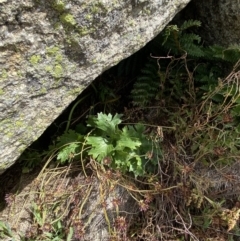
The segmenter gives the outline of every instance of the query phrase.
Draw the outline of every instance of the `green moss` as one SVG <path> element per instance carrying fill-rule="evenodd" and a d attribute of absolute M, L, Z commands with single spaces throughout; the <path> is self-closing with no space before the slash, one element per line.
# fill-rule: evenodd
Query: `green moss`
<path fill-rule="evenodd" d="M 59 63 L 62 62 L 63 57 L 60 51 L 60 48 L 56 46 L 53 47 L 47 48 L 46 47 L 46 52 L 49 57 L 53 57 L 55 58 L 55 62 Z"/>
<path fill-rule="evenodd" d="M 63 74 L 63 69 L 61 65 L 58 64 L 54 66 L 53 75 L 55 78 L 60 78 Z"/>
<path fill-rule="evenodd" d="M 82 87 L 75 88 L 67 92 L 68 95 L 73 96 L 80 94 L 85 88 L 81 86 Z"/>
<path fill-rule="evenodd" d="M 6 79 L 8 77 L 8 73 L 7 73 L 6 69 L 3 69 L 2 71 L 1 78 Z"/>
<path fill-rule="evenodd" d="M 151 15 L 151 11 L 148 9 L 143 9 L 143 12 L 147 15 Z"/>
<path fill-rule="evenodd" d="M 15 126 L 20 127 L 22 127 L 23 126 L 23 122 L 21 121 L 16 121 L 15 124 Z"/>
<path fill-rule="evenodd" d="M 73 16 L 74 15 L 72 15 L 69 13 L 65 13 L 60 16 L 60 21 L 64 24 L 69 26 L 73 26 L 72 27 L 76 25 L 76 21 Z"/>
<path fill-rule="evenodd" d="M 90 9 L 91 13 L 94 14 L 102 12 L 103 13 L 107 13 L 108 9 L 106 9 L 104 5 L 100 2 L 96 2 L 98 3 L 93 3 L 95 4 L 91 6 Z"/>
<path fill-rule="evenodd" d="M 32 55 L 30 58 L 30 63 L 33 65 L 35 65 L 39 63 L 40 60 L 41 62 L 41 56 L 37 55 Z"/>
<path fill-rule="evenodd" d="M 85 19 L 91 21 L 93 19 L 93 15 L 89 14 L 85 16 Z"/>
<path fill-rule="evenodd" d="M 61 54 L 57 54 L 55 57 L 55 61 L 59 63 L 60 62 L 62 62 L 63 56 Z"/>
<path fill-rule="evenodd" d="M 78 28 L 78 33 L 82 36 L 84 36 L 94 32 L 96 30 L 92 27 L 93 28 L 88 28 L 85 26 Z"/>
<path fill-rule="evenodd" d="M 53 69 L 51 65 L 50 67 L 49 65 L 45 67 L 45 71 L 48 72 L 52 72 Z"/>
<path fill-rule="evenodd" d="M 53 56 L 57 54 L 60 50 L 59 47 L 55 46 L 54 47 L 50 47 L 46 48 L 46 52 L 48 56 Z"/>
<path fill-rule="evenodd" d="M 65 5 L 66 5 L 64 1 L 60 0 L 55 0 L 53 4 L 52 5 L 52 6 L 56 11 L 61 12 L 65 11 Z"/>
<path fill-rule="evenodd" d="M 23 75 L 21 70 L 18 70 L 17 72 L 17 76 L 20 77 L 24 76 Z"/>
<path fill-rule="evenodd" d="M 53 77 L 58 79 L 58 78 L 62 77 L 64 71 L 61 62 L 62 64 L 63 57 L 58 46 L 56 46 L 47 48 L 46 49 L 47 56 L 50 58 L 51 63 L 49 65 L 45 66 L 45 71 L 49 72 Z"/>
<path fill-rule="evenodd" d="M 3 89 L 0 89 L 0 96 L 4 94 L 4 93 Z"/>
<path fill-rule="evenodd" d="M 63 25 L 59 22 L 56 22 L 54 25 L 54 29 L 57 30 L 59 30 L 62 26 Z"/>
<path fill-rule="evenodd" d="M 94 14 L 98 13 L 99 11 L 99 7 L 95 5 L 96 6 L 92 6 L 90 9 L 90 11 Z"/>
<path fill-rule="evenodd" d="M 15 133 L 10 132 L 6 133 L 6 135 L 9 139 L 10 138 L 14 136 L 14 134 Z"/>
<path fill-rule="evenodd" d="M 63 73 L 63 69 L 61 65 L 60 64 L 56 64 L 53 66 L 47 66 L 46 65 L 45 70 L 50 73 L 53 77 L 58 78 L 62 77 Z"/>
<path fill-rule="evenodd" d="M 136 22 L 132 20 L 131 21 L 130 20 L 128 24 L 130 24 L 128 25 L 132 27 L 136 25 Z"/>
<path fill-rule="evenodd" d="M 44 87 L 43 87 L 40 89 L 40 93 L 43 94 L 47 93 L 47 89 Z"/>

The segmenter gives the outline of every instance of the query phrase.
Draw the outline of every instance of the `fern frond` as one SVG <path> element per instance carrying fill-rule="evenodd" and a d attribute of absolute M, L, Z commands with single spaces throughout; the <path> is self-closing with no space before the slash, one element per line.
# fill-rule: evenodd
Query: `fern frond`
<path fill-rule="evenodd" d="M 193 33 L 188 33 L 190 34 L 182 34 L 180 40 L 180 44 L 183 51 L 187 52 L 188 55 L 196 57 L 203 57 L 205 54 L 202 48 L 199 44 L 201 41 L 201 37 Z"/>
<path fill-rule="evenodd" d="M 199 44 L 200 44 L 201 40 L 200 36 L 194 33 L 190 33 L 184 32 L 187 30 L 191 27 L 197 27 L 201 26 L 201 22 L 197 20 L 189 20 L 184 22 L 180 28 L 179 28 L 175 25 L 171 25 L 167 27 L 164 31 L 163 35 L 164 37 L 163 44 L 165 48 L 170 49 L 172 54 L 177 55 L 181 55 L 185 52 L 189 55 L 195 57 L 202 57 L 204 56 L 204 52 Z"/>
<path fill-rule="evenodd" d="M 201 37 L 199 35 L 192 33 L 185 33 L 187 34 L 182 34 L 180 38 L 181 42 L 181 44 L 185 45 L 186 47 L 189 44 L 195 43 L 194 42 L 199 44 L 201 41 Z"/>
<path fill-rule="evenodd" d="M 211 46 L 205 49 L 206 57 L 211 60 L 215 60 L 217 59 L 225 61 L 232 63 L 236 63 L 240 58 L 240 46 L 236 45 L 230 46 L 227 48 L 221 46 L 215 45 L 213 46 Z"/>
<path fill-rule="evenodd" d="M 236 46 L 231 46 L 223 51 L 223 59 L 230 62 L 235 63 L 240 59 L 240 46 L 238 46 L 234 45 Z"/>
<path fill-rule="evenodd" d="M 156 61 L 152 60 L 150 60 L 142 70 L 142 73 L 140 77 L 138 77 L 134 85 L 133 89 L 131 93 L 131 96 L 133 100 L 133 105 L 138 106 L 145 106 L 150 103 L 151 100 L 155 97 L 159 87 L 159 83 L 158 68 Z"/>
<path fill-rule="evenodd" d="M 175 32 L 178 32 L 179 30 L 178 26 L 176 25 L 171 25 L 167 26 L 163 34 L 164 38 L 163 43 L 162 41 L 162 45 L 166 45 L 165 44 L 171 35 L 172 34 Z"/>
<path fill-rule="evenodd" d="M 224 49 L 224 47 L 216 45 L 214 45 L 212 46 L 207 47 L 204 49 L 205 53 L 205 58 L 208 60 L 213 61 L 220 60 L 218 61 L 223 61 L 224 57 L 223 53 Z"/>
<path fill-rule="evenodd" d="M 184 22 L 179 29 L 181 30 L 179 31 L 183 31 L 188 29 L 192 27 L 199 27 L 201 26 L 201 22 L 197 20 L 189 19 L 191 20 L 184 21 Z"/>

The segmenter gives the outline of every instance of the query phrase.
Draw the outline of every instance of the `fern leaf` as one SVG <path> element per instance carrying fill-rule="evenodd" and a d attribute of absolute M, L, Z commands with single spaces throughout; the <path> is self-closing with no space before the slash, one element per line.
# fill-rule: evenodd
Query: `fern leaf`
<path fill-rule="evenodd" d="M 230 62 L 235 63 L 240 59 L 240 46 L 230 46 L 230 47 L 224 50 L 223 53 L 223 59 Z"/>
<path fill-rule="evenodd" d="M 162 45 L 166 45 L 165 44 L 173 32 L 177 32 L 179 31 L 179 27 L 178 29 L 177 25 L 170 25 L 168 26 L 167 26 L 163 34 L 164 38 Z"/>
<path fill-rule="evenodd" d="M 199 35 L 192 33 L 185 33 L 187 34 L 182 34 L 181 37 L 181 44 L 183 44 L 187 46 L 189 44 L 191 44 L 195 42 L 195 43 L 199 44 L 201 41 L 201 37 Z"/>
<path fill-rule="evenodd" d="M 196 57 L 203 57 L 205 54 L 202 48 L 199 44 L 201 41 L 201 37 L 195 34 L 191 33 L 189 34 L 182 34 L 180 40 L 180 45 L 183 51 L 185 51 L 188 55 Z"/>
<path fill-rule="evenodd" d="M 194 44 L 190 44 L 185 48 L 187 53 L 189 56 L 198 57 L 203 57 L 205 56 L 205 52 L 203 50 L 201 46 L 198 46 Z"/>
<path fill-rule="evenodd" d="M 206 57 L 211 60 L 215 60 L 217 59 L 225 61 L 232 63 L 236 63 L 240 58 L 240 46 L 234 45 L 227 48 L 221 47 L 223 46 L 214 45 L 207 48 L 206 47 L 205 54 L 206 52 Z"/>
<path fill-rule="evenodd" d="M 199 27 L 201 26 L 201 22 L 197 20 L 195 20 L 191 19 L 186 21 L 181 25 L 180 30 L 183 31 L 192 27 Z"/>
<path fill-rule="evenodd" d="M 133 105 L 138 106 L 145 106 L 150 103 L 151 100 L 155 97 L 159 87 L 159 81 L 158 70 L 157 66 L 156 61 L 150 60 L 142 70 L 142 75 L 138 78 L 137 79 L 134 85 L 134 87 L 131 93 L 131 94 L 133 101 Z"/>

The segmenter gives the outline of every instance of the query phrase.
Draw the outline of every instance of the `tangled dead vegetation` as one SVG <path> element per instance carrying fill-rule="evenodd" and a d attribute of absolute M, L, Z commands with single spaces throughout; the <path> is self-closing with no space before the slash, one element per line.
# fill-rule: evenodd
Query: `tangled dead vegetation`
<path fill-rule="evenodd" d="M 236 175 L 239 171 L 239 162 L 220 170 L 186 166 L 181 166 L 173 156 L 168 154 L 159 169 L 158 173 L 138 181 L 125 176 L 120 173 L 104 168 L 93 160 L 89 164 L 86 170 L 87 178 L 82 171 L 82 167 L 75 163 L 65 167 L 44 168 L 38 176 L 34 178 L 33 182 L 19 193 L 9 193 L 5 198 L 9 206 L 1 214 L 1 218 L 11 224 L 12 234 L 16 241 L 21 239 L 17 235 L 22 234 L 26 240 L 52 240 L 57 237 L 57 240 L 66 240 L 70 233 L 73 240 L 175 240 L 189 239 L 194 240 L 229 240 L 229 237 L 236 237 L 235 231 L 239 220 L 239 204 L 237 200 L 239 187 L 239 179 Z M 12 240 L 7 238 L 3 240 Z"/>

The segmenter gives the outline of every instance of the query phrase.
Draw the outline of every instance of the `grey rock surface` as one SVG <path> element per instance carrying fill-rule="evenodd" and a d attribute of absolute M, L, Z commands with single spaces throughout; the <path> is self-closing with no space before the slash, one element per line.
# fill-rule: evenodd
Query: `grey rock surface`
<path fill-rule="evenodd" d="M 141 48 L 149 41 L 154 38 L 179 11 L 184 8 L 190 0 L 93 0 L 0 0 L 0 140 L 0 174 L 13 164 L 19 156 L 32 142 L 38 138 L 53 121 L 93 80 L 105 70 L 116 64 L 121 60 L 129 56 Z"/>
<path fill-rule="evenodd" d="M 228 47 L 228 46 L 233 45 L 240 45 L 240 0 L 210 0 L 206 1 L 192 0 L 184 10 L 179 14 L 181 19 L 196 19 L 202 21 L 202 27 L 199 33 L 208 44 L 216 44 Z"/>

